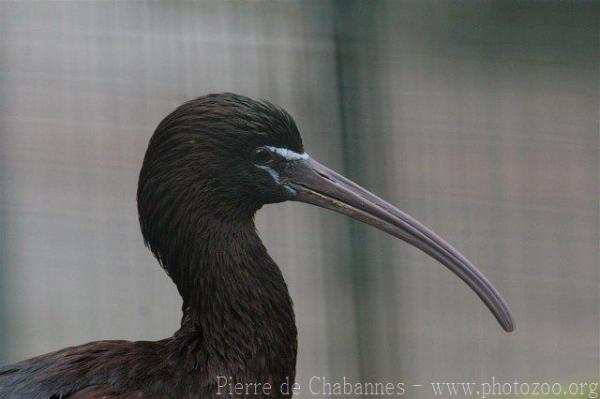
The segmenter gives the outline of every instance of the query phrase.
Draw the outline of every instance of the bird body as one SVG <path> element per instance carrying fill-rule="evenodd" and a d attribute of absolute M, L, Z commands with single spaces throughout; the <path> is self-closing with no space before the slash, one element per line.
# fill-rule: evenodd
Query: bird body
<path fill-rule="evenodd" d="M 160 123 L 150 141 L 140 174 L 137 197 L 141 229 L 145 242 L 174 282 L 183 300 L 181 328 L 171 337 L 157 342 L 101 341 L 64 349 L 0 368 L 0 398 L 212 398 L 223 397 L 282 398 L 291 397 L 291 391 L 280 388 L 294 384 L 297 347 L 297 333 L 291 299 L 281 271 L 269 255 L 257 233 L 254 222 L 255 213 L 265 204 L 290 200 L 300 201 L 331 209 L 372 225 L 414 245 L 447 266 L 474 289 L 507 331 L 513 330 L 513 323 L 504 301 L 480 272 L 452 247 L 416 221 L 362 188 L 316 162 L 306 154 L 296 124 L 288 113 L 272 104 L 229 93 L 204 96 L 181 105 Z"/>
<path fill-rule="evenodd" d="M 217 377 L 234 377 L 235 383 L 251 383 L 262 382 L 277 386 L 294 376 L 296 353 L 296 331 L 292 306 L 282 275 L 259 242 L 254 231 L 247 231 L 248 235 L 214 238 L 218 242 L 236 242 L 236 251 L 230 260 L 220 259 L 218 271 L 205 264 L 208 273 L 203 273 L 201 285 L 214 294 L 200 306 L 185 306 L 181 327 L 173 337 L 156 342 L 140 341 L 101 341 L 64 349 L 12 365 L 0 368 L 0 398 L 88 398 L 119 398 L 124 397 L 155 398 L 204 398 L 223 397 L 225 390 L 217 385 Z M 255 259 L 262 262 L 242 262 L 249 259 Z M 233 254 L 222 247 L 222 254 Z M 284 397 L 274 394 L 268 397 Z"/>

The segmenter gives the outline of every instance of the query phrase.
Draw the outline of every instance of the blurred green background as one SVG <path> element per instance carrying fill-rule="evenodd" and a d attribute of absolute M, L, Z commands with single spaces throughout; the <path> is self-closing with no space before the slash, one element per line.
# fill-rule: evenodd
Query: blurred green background
<path fill-rule="evenodd" d="M 308 153 L 402 208 L 446 238 L 481 268 L 509 302 L 517 323 L 517 331 L 506 335 L 473 293 L 465 285 L 425 255 L 395 239 L 326 211 L 295 203 L 267 206 L 258 216 L 258 226 L 270 252 L 282 268 L 294 299 L 299 329 L 298 381 L 305 386 L 312 375 L 357 381 L 397 381 L 426 385 L 434 381 L 539 381 L 562 382 L 598 380 L 600 374 L 599 149 L 599 2 L 456 2 L 353 1 L 231 2 L 0 2 L 0 363 L 10 362 L 66 346 L 101 339 L 159 339 L 170 335 L 178 327 L 180 300 L 173 285 L 141 243 L 135 201 L 137 176 L 149 137 L 160 120 L 181 102 L 207 93 L 229 91 L 270 100 L 285 107 L 297 119 Z M 432 398 L 431 390 L 410 388 L 407 395 L 414 398 Z"/>

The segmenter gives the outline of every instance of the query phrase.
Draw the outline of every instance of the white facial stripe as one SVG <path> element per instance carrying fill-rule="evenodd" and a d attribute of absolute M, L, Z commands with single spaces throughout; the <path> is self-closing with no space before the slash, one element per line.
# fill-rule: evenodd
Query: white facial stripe
<path fill-rule="evenodd" d="M 257 167 L 266 171 L 270 174 L 274 181 L 278 184 L 280 184 L 279 174 L 269 166 L 265 166 L 257 165 Z M 290 193 L 295 195 L 296 191 L 290 187 L 286 185 L 282 186 Z"/>
<path fill-rule="evenodd" d="M 307 154 L 305 153 L 300 154 L 289 149 L 269 146 L 265 148 L 267 148 L 272 151 L 278 154 L 288 160 L 298 160 L 307 159 L 309 158 Z"/>
<path fill-rule="evenodd" d="M 265 166 L 257 165 L 257 167 L 266 171 L 270 174 L 276 183 L 278 184 L 280 183 L 279 178 L 279 174 L 274 170 L 268 166 Z"/>

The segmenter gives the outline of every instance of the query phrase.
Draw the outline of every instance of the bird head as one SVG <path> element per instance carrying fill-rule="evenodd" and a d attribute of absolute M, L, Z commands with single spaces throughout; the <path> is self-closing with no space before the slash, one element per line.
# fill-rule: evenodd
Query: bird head
<path fill-rule="evenodd" d="M 304 151 L 302 140 L 294 120 L 286 111 L 266 101 L 257 101 L 235 94 L 226 93 L 207 95 L 185 103 L 176 109 L 159 124 L 148 146 L 140 176 L 138 191 L 138 205 L 142 230 L 145 239 L 160 260 L 160 251 L 153 248 L 166 229 L 176 233 L 187 220 L 202 217 L 209 217 L 224 223 L 236 223 L 253 218 L 255 212 L 265 204 L 287 201 L 300 201 L 338 212 L 388 233 L 416 247 L 431 256 L 454 273 L 472 288 L 490 310 L 504 329 L 509 332 L 514 329 L 514 323 L 506 303 L 494 287 L 476 267 L 448 243 L 416 220 L 360 186 L 316 161 Z"/>

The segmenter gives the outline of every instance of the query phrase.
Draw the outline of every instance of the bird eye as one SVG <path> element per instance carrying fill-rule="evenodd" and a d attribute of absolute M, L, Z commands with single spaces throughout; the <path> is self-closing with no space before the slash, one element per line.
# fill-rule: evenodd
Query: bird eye
<path fill-rule="evenodd" d="M 254 162 L 257 164 L 264 165 L 272 163 L 274 160 L 273 154 L 268 150 L 262 147 L 260 147 L 256 149 L 254 156 Z"/>

